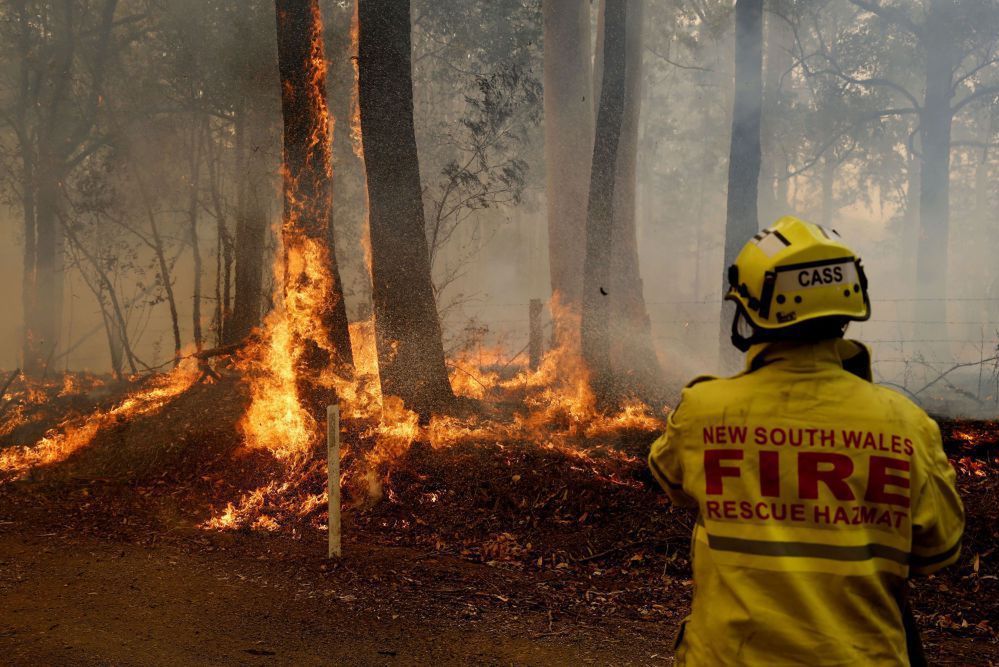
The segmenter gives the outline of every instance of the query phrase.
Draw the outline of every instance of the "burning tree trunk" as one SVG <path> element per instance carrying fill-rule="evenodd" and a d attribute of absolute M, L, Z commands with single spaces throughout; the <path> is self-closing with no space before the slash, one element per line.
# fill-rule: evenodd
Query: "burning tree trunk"
<path fill-rule="evenodd" d="M 440 326 L 433 293 L 413 119 L 410 7 L 409 0 L 358 0 L 359 41 L 359 99 L 368 193 L 371 252 L 372 292 L 382 394 L 401 397 L 406 406 L 424 415 L 454 400 L 446 371 Z"/>
<path fill-rule="evenodd" d="M 762 104 L 762 80 L 763 0 L 738 0 L 736 6 L 735 87 L 729 167 L 723 274 L 723 289 L 727 289 L 727 269 L 734 261 L 743 244 L 758 231 L 758 185 L 761 163 L 760 135 Z M 739 360 L 730 343 L 730 326 L 735 307 L 729 302 L 724 302 L 721 312 L 721 351 L 719 367 L 724 371 L 738 365 Z"/>
<path fill-rule="evenodd" d="M 661 369 L 652 343 L 651 326 L 644 299 L 638 252 L 636 221 L 636 179 L 640 108 L 642 96 L 642 68 L 643 46 L 642 34 L 643 0 L 628 0 L 625 40 L 625 57 L 626 63 L 623 118 L 615 179 L 610 291 L 612 367 L 620 389 L 637 395 L 654 404 L 665 403 Z"/>
<path fill-rule="evenodd" d="M 624 113 L 625 75 L 626 2 L 610 2 L 605 4 L 603 61 L 604 65 L 592 160 L 588 206 L 581 329 L 581 344 L 583 357 L 592 374 L 592 384 L 598 400 L 606 401 L 611 391 L 611 370 L 609 324 L 609 299 L 611 254 L 617 160 Z"/>
<path fill-rule="evenodd" d="M 547 206 L 551 289 L 563 308 L 555 311 L 554 340 L 564 346 L 576 338 L 575 322 L 581 310 L 584 260 L 586 252 L 584 224 L 586 213 L 585 204 L 590 180 L 589 165 L 592 155 L 594 123 L 591 84 L 590 19 L 588 3 L 571 0 L 543 0 L 545 149 Z"/>
<path fill-rule="evenodd" d="M 333 247 L 328 233 L 331 211 L 331 119 L 328 112 L 325 87 L 326 65 L 318 0 L 276 0 L 278 54 L 284 127 L 284 217 L 282 231 L 284 258 L 284 305 L 292 326 L 293 346 L 300 349 L 296 370 L 303 378 L 315 378 L 328 364 L 353 365 L 345 305 Z"/>

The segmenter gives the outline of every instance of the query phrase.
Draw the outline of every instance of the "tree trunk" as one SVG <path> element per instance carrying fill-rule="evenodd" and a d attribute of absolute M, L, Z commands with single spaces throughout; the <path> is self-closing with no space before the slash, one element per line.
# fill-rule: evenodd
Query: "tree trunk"
<path fill-rule="evenodd" d="M 919 209 L 920 217 L 920 232 L 917 256 L 918 319 L 922 321 L 929 340 L 943 340 L 948 336 L 946 327 L 949 232 L 949 181 L 952 114 L 951 107 L 953 73 L 957 65 L 945 3 L 940 0 L 932 0 L 927 14 L 923 42 L 926 58 L 925 97 L 920 121 L 920 134 L 922 155 Z M 947 355 L 945 344 L 931 344 L 936 353 Z"/>
<path fill-rule="evenodd" d="M 787 160 L 781 148 L 780 141 L 783 106 L 781 102 L 781 80 L 792 66 L 793 35 L 786 20 L 774 14 L 767 14 L 765 21 L 766 34 L 765 53 L 765 79 L 763 91 L 763 103 L 764 111 L 761 115 L 761 170 L 759 211 L 764 223 L 769 224 L 787 214 L 786 182 Z"/>
<path fill-rule="evenodd" d="M 167 260 L 165 248 L 151 200 L 140 175 L 136 172 L 135 179 L 149 221 L 153 247 L 158 263 L 160 278 L 162 282 L 170 314 L 174 347 L 174 368 L 179 364 L 182 345 L 179 321 L 179 315 L 174 290 L 173 292 L 171 265 Z"/>
<path fill-rule="evenodd" d="M 761 156 L 760 135 L 762 104 L 762 30 L 763 0 L 738 0 L 735 9 L 735 89 L 729 166 L 722 288 L 728 290 L 727 269 L 734 261 L 741 248 L 759 229 L 757 204 Z M 730 325 L 735 313 L 734 305 L 726 301 L 721 308 L 721 341 L 720 368 L 724 373 L 736 369 L 741 360 L 730 344 Z"/>
<path fill-rule="evenodd" d="M 202 130 L 198 121 L 192 117 L 192 143 L 189 164 L 189 183 L 188 220 L 189 227 L 188 231 L 192 250 L 193 272 L 192 319 L 194 341 L 197 352 L 201 352 L 203 348 L 203 340 L 201 310 L 202 272 L 202 261 L 198 234 L 200 169 L 201 163 L 201 150 L 203 143 Z"/>
<path fill-rule="evenodd" d="M 353 360 L 343 295 L 332 238 L 329 232 L 331 205 L 331 156 L 332 120 L 328 113 L 325 84 L 326 65 L 318 0 L 276 0 L 278 54 L 284 127 L 284 215 L 282 231 L 285 273 L 284 292 L 286 309 L 296 337 L 294 344 L 303 348 L 297 370 L 306 384 L 330 364 L 352 368 Z"/>
<path fill-rule="evenodd" d="M 262 307 L 265 242 L 274 189 L 273 176 L 277 167 L 270 159 L 273 141 L 262 96 L 253 95 L 245 102 L 237 125 L 242 146 L 238 156 L 242 166 L 237 177 L 241 179 L 238 192 L 235 249 L 235 290 L 233 311 L 230 322 L 224 329 L 226 342 L 230 344 L 246 338 L 252 329 L 260 324 Z"/>
<path fill-rule="evenodd" d="M 609 327 L 611 287 L 610 279 L 617 163 L 623 122 L 626 72 L 626 2 L 610 2 L 605 5 L 604 28 L 603 72 L 592 159 L 586 230 L 586 252 L 584 266 L 584 284 L 581 326 L 581 345 L 583 357 L 591 373 L 591 382 L 599 401 L 605 405 L 613 393 Z"/>
<path fill-rule="evenodd" d="M 550 275 L 553 297 L 561 307 L 554 310 L 554 339 L 558 345 L 574 345 L 578 330 L 575 324 L 581 312 L 584 256 L 586 252 L 585 225 L 594 129 L 591 86 L 590 17 L 588 3 L 577 0 L 543 0 L 545 156 Z"/>
<path fill-rule="evenodd" d="M 636 193 L 640 109 L 642 97 L 643 23 L 643 0 L 628 0 L 625 36 L 625 73 L 624 104 L 614 188 L 614 202 L 610 280 L 611 363 L 618 390 L 638 396 L 654 405 L 665 403 L 661 368 L 653 345 L 650 321 L 645 302 L 639 261 L 636 216 Z"/>
<path fill-rule="evenodd" d="M 359 39 L 358 48 L 359 77 L 358 88 L 368 193 L 373 297 L 380 376 L 383 395 L 400 397 L 408 407 L 425 416 L 454 400 L 446 369 L 439 319 L 435 305 L 425 227 L 413 117 L 410 0 L 358 0 Z"/>
<path fill-rule="evenodd" d="M 834 188 L 837 165 L 833 156 L 827 154 L 822 160 L 821 177 L 821 199 L 820 224 L 827 228 L 831 228 L 836 209 Z"/>
<path fill-rule="evenodd" d="M 920 221 L 919 208 L 921 171 L 920 167 L 921 161 L 917 155 L 910 153 L 907 160 L 907 179 L 906 200 L 902 223 L 901 238 L 901 251 L 899 260 L 899 273 L 895 292 L 891 293 L 893 298 L 912 299 L 918 295 L 916 272 L 916 265 L 920 233 Z M 898 319 L 914 321 L 916 316 L 915 301 L 901 301 L 895 315 Z M 915 339 L 916 326 L 911 322 L 907 322 L 901 329 L 908 339 Z"/>
<path fill-rule="evenodd" d="M 54 356 L 58 342 L 61 323 L 61 287 L 62 275 L 59 254 L 62 249 L 58 222 L 59 176 L 55 162 L 51 160 L 42 160 L 35 175 L 36 196 L 35 201 L 35 241 L 34 292 L 30 298 L 32 318 L 28 321 L 24 372 L 30 375 L 44 374 Z"/>
<path fill-rule="evenodd" d="M 22 149 L 23 172 L 22 181 L 22 207 L 25 245 L 23 257 L 22 278 L 22 310 L 23 314 L 22 325 L 22 366 L 29 375 L 38 371 L 29 367 L 37 357 L 35 349 L 36 291 L 36 229 L 34 181 L 34 162 L 29 150 L 25 145 Z"/>

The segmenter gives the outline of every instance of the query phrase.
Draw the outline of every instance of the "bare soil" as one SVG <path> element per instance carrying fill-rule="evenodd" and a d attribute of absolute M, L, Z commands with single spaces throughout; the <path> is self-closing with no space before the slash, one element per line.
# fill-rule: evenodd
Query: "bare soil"
<path fill-rule="evenodd" d="M 373 580 L 344 563 L 325 570 L 320 558 L 288 561 L 266 539 L 242 538 L 241 550 L 260 551 L 260 556 L 217 550 L 208 553 L 176 543 L 150 547 L 54 534 L 6 534 L 0 536 L 0 650 L 7 665 L 147 665 L 222 664 L 369 665 L 416 664 L 459 665 L 663 664 L 669 654 L 668 628 L 616 628 L 613 634 L 563 619 L 550 625 L 547 613 L 515 599 L 497 607 L 481 599 L 496 589 L 475 571 L 487 568 L 442 559 L 427 560 L 406 549 L 351 549 L 347 560 L 378 560 L 385 568 L 379 580 Z M 406 579 L 415 569 L 423 581 Z"/>

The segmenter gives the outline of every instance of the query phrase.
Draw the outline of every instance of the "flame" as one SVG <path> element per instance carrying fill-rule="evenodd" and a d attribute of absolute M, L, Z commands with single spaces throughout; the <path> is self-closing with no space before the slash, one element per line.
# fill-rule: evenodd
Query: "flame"
<path fill-rule="evenodd" d="M 250 381 L 251 404 L 240 425 L 249 448 L 270 450 L 279 460 L 300 461 L 313 445 L 317 431 L 315 419 L 302 404 L 299 382 L 303 373 L 308 373 L 313 384 L 319 381 L 319 370 L 311 367 L 316 361 L 305 356 L 309 349 L 322 350 L 327 360 L 335 359 L 326 316 L 332 310 L 334 297 L 330 250 L 326 242 L 326 227 L 329 223 L 329 184 L 332 174 L 332 150 L 331 139 L 334 122 L 327 105 L 325 91 L 327 65 L 322 37 L 322 22 L 318 2 L 312 2 L 307 83 L 301 91 L 285 86 L 285 100 L 303 98 L 295 105 L 306 108 L 310 125 L 304 161 L 293 172 L 286 160 L 283 166 L 285 212 L 280 236 L 283 248 L 274 265 L 277 309 L 266 318 L 262 344 L 248 350 L 241 363 Z"/>
<path fill-rule="evenodd" d="M 608 476 L 596 456 L 634 464 L 638 459 L 607 444 L 630 432 L 652 432 L 663 429 L 665 413 L 659 414 L 637 400 L 626 402 L 618 411 L 604 415 L 597 410 L 588 370 L 579 353 L 578 338 L 564 337 L 559 346 L 547 352 L 538 368 L 533 370 L 500 346 L 464 350 L 448 359 L 455 394 L 481 402 L 484 412 L 471 416 L 434 416 L 428 424 L 420 424 L 418 416 L 395 397 L 382 398 L 377 381 L 378 366 L 372 318 L 351 325 L 351 335 L 357 372 L 354 378 L 344 378 L 331 371 L 323 374 L 323 383 L 339 395 L 342 415 L 358 422 L 351 434 L 351 442 L 366 442 L 370 446 L 358 450 L 354 462 L 342 472 L 342 481 L 357 480 L 372 501 L 393 493 L 389 475 L 414 442 L 425 442 L 438 449 L 465 444 L 532 442 L 575 458 L 599 477 L 617 485 L 632 483 Z M 304 465 L 292 471 L 284 482 L 265 485 L 247 494 L 204 525 L 216 529 L 248 528 L 269 531 L 281 517 L 309 516 L 326 498 L 301 493 L 300 488 L 309 475 Z M 291 425 L 277 424 L 277 432 L 290 433 L 301 426 L 303 443 L 309 443 L 308 433 L 319 427 L 302 411 L 301 421 Z M 286 364 L 285 409 L 295 415 L 294 386 L 294 363 Z M 523 407 L 512 413 L 498 407 L 500 403 L 510 404 L 519 401 Z M 573 312 L 555 313 L 569 323 L 565 331 L 579 330 L 571 325 Z M 325 474 L 325 462 L 318 453 L 309 469 L 315 472 L 317 464 Z M 556 298 L 552 308 L 560 308 Z"/>
<path fill-rule="evenodd" d="M 147 386 L 132 393 L 111 409 L 96 411 L 79 424 L 65 423 L 32 446 L 13 447 L 0 450 L 0 473 L 12 473 L 17 479 L 31 468 L 63 461 L 75 452 L 88 445 L 101 430 L 119 421 L 143 416 L 157 411 L 176 397 L 188 390 L 199 378 L 197 360 L 187 359 L 169 373 L 150 380 Z"/>
<path fill-rule="evenodd" d="M 450 381 L 455 395 L 482 400 L 487 398 L 500 384 L 500 374 L 498 369 L 507 368 L 513 363 L 505 349 L 498 345 L 490 347 L 471 350 L 463 350 L 448 360 Z"/>
<path fill-rule="evenodd" d="M 283 166 L 285 211 L 278 236 L 282 247 L 274 262 L 276 309 L 267 316 L 255 342 L 243 349 L 237 365 L 249 387 L 250 405 L 238 424 L 247 448 L 266 451 L 283 464 L 277 477 L 242 495 L 201 525 L 212 530 L 246 529 L 277 531 L 285 517 L 314 517 L 326 502 L 325 492 L 317 493 L 311 485 L 326 474 L 325 452 L 319 445 L 322 427 L 313 413 L 323 395 L 336 396 L 350 439 L 340 458 L 351 457 L 340 479 L 365 485 L 369 498 L 379 498 L 385 488 L 392 499 L 391 468 L 418 441 L 439 449 L 463 444 L 532 442 L 567 454 L 599 475 L 604 475 L 595 455 L 633 462 L 633 458 L 601 443 L 631 429 L 652 430 L 662 427 L 662 418 L 636 400 L 610 415 L 598 412 L 588 369 L 580 354 L 579 313 L 562 305 L 557 293 L 551 301 L 552 318 L 559 323 L 557 346 L 545 354 L 538 369 L 531 369 L 500 346 L 466 350 L 450 358 L 451 380 L 455 393 L 482 408 L 470 416 L 435 416 L 426 424 L 398 398 L 382 396 L 379 385 L 374 321 L 370 318 L 350 325 L 350 336 L 355 366 L 352 372 L 320 359 L 336 360 L 329 328 L 335 283 L 328 239 L 333 120 L 325 100 L 326 65 L 318 3 L 313 1 L 307 83 L 304 92 L 285 86 L 284 96 L 305 96 L 297 104 L 308 109 L 310 125 L 304 164 Z M 184 364 L 110 410 L 94 414 L 80 426 L 70 426 L 30 447 L 0 452 L 0 472 L 20 472 L 38 464 L 62 460 L 91 441 L 101 429 L 117 420 L 154 411 L 188 388 L 198 377 L 196 364 Z M 364 157 L 357 92 L 357 60 L 350 122 L 352 147 L 359 160 Z M 361 240 L 370 275 L 370 235 Z M 357 5 L 350 34 L 357 52 Z M 63 390 L 75 391 L 71 382 Z"/>
<path fill-rule="evenodd" d="M 355 0 L 353 14 L 350 28 L 351 48 L 351 60 L 353 67 L 354 79 L 352 88 L 351 105 L 350 136 L 352 148 L 356 157 L 363 161 L 364 155 L 358 87 L 359 73 L 358 57 L 359 51 L 359 33 L 358 0 Z"/>

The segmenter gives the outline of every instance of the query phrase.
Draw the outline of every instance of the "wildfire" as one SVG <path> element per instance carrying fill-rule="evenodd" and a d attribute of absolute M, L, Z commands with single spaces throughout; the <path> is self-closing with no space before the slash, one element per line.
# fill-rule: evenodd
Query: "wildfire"
<path fill-rule="evenodd" d="M 280 260 L 274 268 L 280 283 L 285 270 L 291 275 L 305 275 L 308 279 L 296 281 L 292 289 L 283 290 L 282 309 L 273 311 L 267 318 L 264 325 L 265 337 L 262 344 L 248 349 L 242 361 L 242 367 L 250 381 L 251 404 L 240 425 L 248 447 L 267 449 L 283 460 L 304 456 L 313 443 L 316 430 L 315 420 L 301 404 L 297 382 L 297 374 L 304 348 L 303 342 L 310 341 L 329 352 L 330 344 L 319 316 L 331 289 L 331 281 L 325 268 L 328 261 L 325 249 L 315 239 L 300 239 L 296 247 L 287 248 L 284 254 L 287 267 Z"/>
<path fill-rule="evenodd" d="M 266 531 L 278 530 L 282 516 L 312 517 L 326 502 L 325 490 L 317 493 L 316 480 L 326 477 L 326 464 L 317 407 L 336 399 L 348 437 L 340 457 L 349 457 L 340 481 L 364 488 L 368 498 L 379 498 L 393 466 L 417 441 L 438 449 L 471 443 L 534 443 L 567 453 L 600 475 L 593 452 L 604 444 L 591 441 L 612 439 L 628 431 L 661 429 L 661 417 L 639 402 L 628 403 L 616 414 L 600 414 L 590 383 L 590 373 L 580 355 L 578 314 L 561 307 L 556 294 L 551 305 L 553 317 L 560 322 L 560 338 L 535 370 L 501 347 L 467 349 L 449 359 L 451 382 L 456 395 L 470 407 L 463 416 L 439 415 L 424 423 L 396 397 L 381 395 L 373 319 L 350 324 L 353 369 L 340 365 L 331 334 L 331 315 L 338 294 L 335 261 L 328 241 L 333 120 L 326 105 L 324 86 L 326 68 L 318 3 L 312 3 L 308 50 L 304 57 L 307 76 L 296 83 L 283 82 L 284 101 L 308 121 L 286 129 L 285 162 L 283 166 L 285 211 L 278 236 L 282 247 L 274 262 L 276 308 L 268 315 L 254 342 L 243 349 L 235 367 L 249 388 L 250 405 L 238 423 L 246 448 L 266 451 L 283 464 L 277 478 L 252 489 L 207 520 L 202 527 L 218 530 L 244 528 Z M 117 420 L 151 413 L 190 387 L 200 375 L 193 359 L 134 393 L 110 410 L 98 412 L 79 425 L 67 424 L 33 446 L 0 451 L 0 472 L 22 473 L 32 466 L 64 460 Z M 364 159 L 355 86 L 350 135 L 357 156 Z M 628 456 L 605 448 L 602 456 L 617 458 Z M 357 25 L 356 12 L 351 34 L 356 49 Z M 370 244 L 363 243 L 370 271 Z M 67 379 L 66 393 L 76 389 Z M 289 131 L 295 143 L 289 150 Z"/>
<path fill-rule="evenodd" d="M 94 412 L 79 424 L 65 423 L 33 445 L 0 449 L 0 473 L 11 474 L 16 478 L 21 476 L 33 467 L 60 462 L 90 443 L 98 432 L 117 421 L 135 418 L 155 412 L 176 397 L 188 390 L 200 376 L 196 359 L 187 359 L 170 373 L 155 377 L 144 387 L 132 393 L 110 410 Z"/>
<path fill-rule="evenodd" d="M 350 325 L 356 372 L 353 377 L 343 377 L 330 368 L 321 375 L 321 384 L 338 397 L 342 415 L 354 423 L 350 436 L 367 445 L 358 449 L 355 461 L 344 469 L 343 483 L 358 482 L 370 501 L 380 498 L 393 466 L 415 442 L 424 442 L 437 449 L 472 443 L 535 443 L 568 454 L 602 475 L 592 455 L 595 446 L 602 456 L 631 461 L 632 457 L 600 444 L 630 432 L 650 432 L 663 428 L 662 417 L 637 400 L 625 403 L 615 414 L 598 413 L 588 370 L 579 353 L 579 342 L 570 338 L 546 353 L 537 369 L 531 370 L 499 346 L 467 349 L 448 359 L 454 393 L 483 405 L 482 413 L 464 416 L 435 416 L 425 426 L 397 397 L 382 397 L 377 380 L 378 368 L 373 319 Z M 318 467 L 326 468 L 320 449 L 316 448 L 320 427 L 300 404 L 296 392 L 294 337 L 289 332 L 296 317 L 304 319 L 303 330 L 313 336 L 312 298 L 296 294 L 284 311 L 268 318 L 269 344 L 262 360 L 254 366 L 253 403 L 243 423 L 248 445 L 268 448 L 277 456 L 295 461 L 284 480 L 256 488 L 204 524 L 206 528 L 225 529 L 244 527 L 268 531 L 278 528 L 276 516 L 305 516 L 326 498 L 301 491 Z M 511 414 L 498 406 L 503 403 L 524 406 Z M 556 315 L 566 321 L 574 315 L 556 310 Z M 551 307 L 559 309 L 557 298 Z"/>

